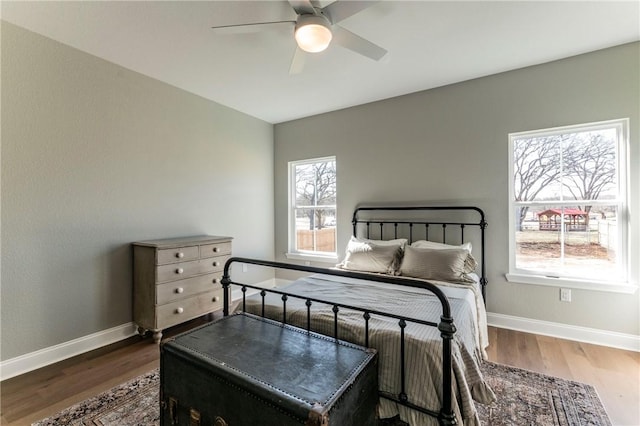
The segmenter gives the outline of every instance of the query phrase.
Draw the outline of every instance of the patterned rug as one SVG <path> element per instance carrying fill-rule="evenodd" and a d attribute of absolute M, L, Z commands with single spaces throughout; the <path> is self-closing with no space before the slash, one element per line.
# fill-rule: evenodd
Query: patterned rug
<path fill-rule="evenodd" d="M 498 401 L 490 406 L 477 404 L 482 425 L 491 426 L 514 425 L 557 426 L 606 426 L 612 424 L 595 390 L 591 385 L 570 381 L 525 370 L 489 362 L 484 362 L 482 369 L 486 379 L 498 397 Z M 159 372 L 155 370 L 114 388 L 109 391 L 75 405 L 53 416 L 35 423 L 31 426 L 61 426 L 65 425 L 82 426 L 126 426 L 159 425 L 158 395 L 159 391 Z"/>
<path fill-rule="evenodd" d="M 498 401 L 491 405 L 476 404 L 483 425 L 498 426 L 509 425 L 610 426 L 611 422 L 601 401 L 594 387 L 587 384 L 567 380 L 500 364 L 485 362 L 482 367 L 485 378 L 498 397 Z"/>

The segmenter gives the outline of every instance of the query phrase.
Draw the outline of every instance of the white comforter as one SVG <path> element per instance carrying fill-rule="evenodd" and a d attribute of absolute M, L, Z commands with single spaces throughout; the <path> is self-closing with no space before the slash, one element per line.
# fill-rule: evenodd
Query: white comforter
<path fill-rule="evenodd" d="M 480 425 L 473 401 L 491 403 L 496 397 L 483 379 L 479 366 L 488 342 L 485 310 L 480 294 L 474 285 L 436 282 L 448 298 L 457 331 L 452 342 L 454 410 L 460 425 Z M 278 289 L 292 294 L 375 310 L 438 323 L 443 310 L 440 302 L 429 290 L 327 275 L 315 275 L 300 279 Z M 438 328 L 408 322 L 405 331 L 406 392 L 411 403 L 438 412 L 442 402 L 442 341 Z M 369 323 L 369 345 L 379 351 L 379 390 L 397 396 L 401 389 L 400 368 L 400 344 L 398 320 L 373 315 Z M 338 312 L 339 319 L 338 338 L 358 344 L 364 345 L 364 320 L 361 312 L 343 309 Z M 438 424 L 434 418 L 381 397 L 380 402 L 380 417 L 385 418 L 400 414 L 401 418 L 412 426 Z M 314 302 L 312 306 L 311 330 L 333 336 L 334 325 L 332 307 Z M 290 298 L 287 302 L 287 323 L 302 327 L 307 325 L 307 308 L 302 299 Z M 279 295 L 267 294 L 265 301 L 265 316 L 282 321 L 282 302 Z M 247 298 L 247 312 L 261 315 L 261 298 L 257 295 Z"/>

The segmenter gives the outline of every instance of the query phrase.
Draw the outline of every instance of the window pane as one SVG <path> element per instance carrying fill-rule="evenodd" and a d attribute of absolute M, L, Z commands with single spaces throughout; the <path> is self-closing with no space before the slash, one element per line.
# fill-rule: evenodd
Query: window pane
<path fill-rule="evenodd" d="M 296 222 L 295 226 L 296 238 L 296 251 L 310 251 L 332 253 L 336 252 L 336 244 L 335 209 L 310 209 L 295 209 Z"/>
<path fill-rule="evenodd" d="M 513 144 L 514 196 L 515 201 L 549 200 L 554 201 L 560 200 L 561 195 L 560 164 L 562 139 L 559 135 L 549 137 L 531 137 L 514 139 Z"/>
<path fill-rule="evenodd" d="M 317 205 L 336 205 L 336 173 L 335 160 L 317 164 L 317 184 L 316 186 L 318 194 L 317 201 Z"/>
<path fill-rule="evenodd" d="M 615 280 L 623 276 L 617 262 L 618 233 L 617 208 L 613 205 L 587 207 L 581 206 L 550 206 L 541 207 L 519 207 L 515 209 L 516 221 L 516 251 L 515 256 L 516 268 L 535 272 L 546 275 L 601 280 Z"/>
<path fill-rule="evenodd" d="M 295 177 L 295 194 L 296 198 L 295 200 L 296 206 L 308 206 L 313 205 L 314 199 L 314 180 L 315 174 L 312 164 L 304 164 L 300 165 L 296 165 L 294 169 Z"/>
<path fill-rule="evenodd" d="M 578 200 L 615 199 L 617 195 L 616 166 L 616 133 L 615 128 L 595 131 L 566 134 L 563 142 L 562 165 L 562 194 L 564 200 Z"/>
<path fill-rule="evenodd" d="M 336 205 L 336 177 L 335 160 L 309 164 L 295 165 L 296 206 Z"/>

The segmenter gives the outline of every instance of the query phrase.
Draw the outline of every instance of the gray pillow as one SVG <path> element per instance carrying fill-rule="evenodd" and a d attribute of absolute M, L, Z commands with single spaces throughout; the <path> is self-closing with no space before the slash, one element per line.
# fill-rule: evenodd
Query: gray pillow
<path fill-rule="evenodd" d="M 474 282 L 465 275 L 465 261 L 468 255 L 468 251 L 463 249 L 440 249 L 420 248 L 409 246 L 405 246 L 404 255 L 400 268 L 400 275 L 415 278 L 454 282 Z"/>
<path fill-rule="evenodd" d="M 470 242 L 464 243 L 458 246 L 440 243 L 424 240 L 419 240 L 411 244 L 412 247 L 420 248 L 441 249 L 463 249 L 467 251 L 468 255 L 465 261 L 465 273 L 469 273 L 474 272 L 477 266 L 478 266 L 477 262 L 471 253 L 472 251 L 472 246 Z"/>
<path fill-rule="evenodd" d="M 397 271 L 402 253 L 402 246 L 399 244 L 377 244 L 371 241 L 365 241 L 352 239 L 347 246 L 345 259 L 337 266 L 343 269 L 355 271 L 393 274 Z"/>

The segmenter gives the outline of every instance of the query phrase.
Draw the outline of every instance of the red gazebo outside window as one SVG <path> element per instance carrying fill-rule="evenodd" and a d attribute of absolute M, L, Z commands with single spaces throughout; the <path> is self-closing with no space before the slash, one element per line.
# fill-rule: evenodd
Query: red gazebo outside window
<path fill-rule="evenodd" d="M 561 226 L 561 215 L 564 214 L 565 231 L 585 231 L 587 226 L 587 222 L 586 220 L 588 213 L 579 209 L 571 208 L 566 208 L 562 209 L 549 209 L 538 213 L 539 230 L 559 231 Z"/>

